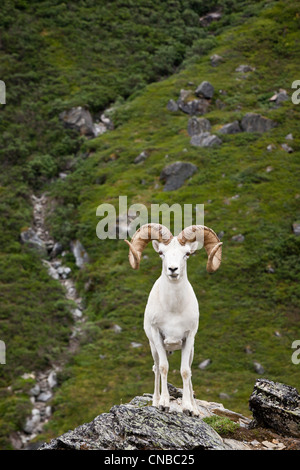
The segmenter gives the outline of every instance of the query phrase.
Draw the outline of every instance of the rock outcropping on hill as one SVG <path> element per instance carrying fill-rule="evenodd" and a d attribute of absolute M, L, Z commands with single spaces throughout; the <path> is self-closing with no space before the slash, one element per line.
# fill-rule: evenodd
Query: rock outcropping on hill
<path fill-rule="evenodd" d="M 201 417 L 191 417 L 182 413 L 181 404 L 182 391 L 169 384 L 169 389 L 171 397 L 170 412 L 163 411 L 151 405 L 151 394 L 145 394 L 141 397 L 135 397 L 129 404 L 114 406 L 109 413 L 104 413 L 96 417 L 92 422 L 84 424 L 41 446 L 38 450 L 214 450 L 230 450 L 275 449 L 280 450 L 288 447 L 300 450 L 300 413 L 294 408 L 299 403 L 300 397 L 296 389 L 264 379 L 258 379 L 251 397 L 251 407 L 255 407 L 255 420 L 251 419 L 224 408 L 223 404 L 196 400 Z M 223 438 L 209 425 L 202 418 L 211 417 L 225 417 L 236 423 L 240 438 Z M 273 434 L 272 423 L 272 416 L 283 416 L 293 413 L 291 428 L 290 421 L 285 420 L 285 426 L 278 431 L 284 430 L 284 435 Z M 250 429 L 256 426 L 258 421 L 260 426 L 268 427 L 252 434 Z M 268 420 L 263 418 L 268 415 Z M 260 441 L 256 439 L 260 435 Z"/>

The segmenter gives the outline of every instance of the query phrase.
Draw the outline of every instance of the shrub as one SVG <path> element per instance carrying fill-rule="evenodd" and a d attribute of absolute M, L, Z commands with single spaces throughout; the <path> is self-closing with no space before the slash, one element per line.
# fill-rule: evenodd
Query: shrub
<path fill-rule="evenodd" d="M 55 161 L 53 157 L 49 155 L 37 155 L 31 160 L 27 164 L 25 170 L 25 177 L 32 186 L 36 189 L 40 187 L 44 184 L 47 180 L 56 175 L 57 171 L 57 166 Z"/>

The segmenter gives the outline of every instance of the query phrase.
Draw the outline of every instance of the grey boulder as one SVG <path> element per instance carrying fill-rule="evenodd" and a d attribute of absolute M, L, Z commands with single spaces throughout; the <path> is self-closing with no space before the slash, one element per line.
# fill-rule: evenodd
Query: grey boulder
<path fill-rule="evenodd" d="M 263 378 L 257 380 L 255 384 L 254 389 L 249 401 L 249 407 L 253 414 L 253 418 L 252 427 L 259 426 L 270 428 L 278 432 L 289 436 L 300 437 L 300 396 L 297 390 L 293 387 L 281 383 L 275 382 Z"/>
<path fill-rule="evenodd" d="M 262 133 L 270 130 L 276 126 L 276 123 L 272 120 L 255 113 L 247 113 L 243 118 L 241 122 L 241 127 L 243 131 L 248 132 L 258 132 Z"/>
<path fill-rule="evenodd" d="M 197 168 L 194 164 L 187 162 L 182 162 L 178 161 L 165 167 L 162 171 L 160 177 L 161 181 L 165 182 L 164 191 L 170 191 L 178 189 L 184 184 L 185 180 L 192 176 L 197 170 Z"/>
<path fill-rule="evenodd" d="M 215 135 L 208 132 L 203 132 L 198 135 L 193 135 L 190 141 L 190 144 L 194 146 L 203 147 L 210 147 L 222 144 L 222 140 L 218 137 Z"/>
<path fill-rule="evenodd" d="M 195 92 L 197 96 L 202 96 L 206 99 L 210 99 L 212 98 L 214 93 L 214 89 L 213 85 L 209 82 L 207 81 L 203 81 L 197 88 Z"/>
<path fill-rule="evenodd" d="M 222 133 L 223 134 L 235 134 L 243 131 L 241 129 L 238 121 L 237 120 L 230 123 L 226 124 L 220 128 L 218 132 Z"/>
<path fill-rule="evenodd" d="M 237 72 L 247 73 L 248 72 L 253 71 L 256 69 L 254 68 L 249 65 L 245 64 L 242 64 L 238 66 L 235 70 Z"/>
<path fill-rule="evenodd" d="M 167 104 L 167 109 L 172 112 L 174 112 L 178 111 L 179 107 L 178 109 L 178 104 L 172 99 L 170 99 Z"/>
<path fill-rule="evenodd" d="M 22 243 L 35 251 L 41 256 L 47 256 L 47 248 L 45 243 L 32 228 L 28 228 L 28 229 L 21 232 L 20 237 Z"/>
<path fill-rule="evenodd" d="M 70 246 L 73 254 L 75 258 L 76 264 L 77 267 L 82 268 L 85 264 L 89 262 L 89 258 L 88 254 L 82 244 L 79 240 L 75 240 L 70 243 Z"/>
<path fill-rule="evenodd" d="M 208 119 L 204 118 L 198 118 L 194 116 L 189 119 L 188 124 L 188 128 L 187 126 L 188 133 L 191 137 L 195 135 L 199 135 L 202 132 L 210 131 L 211 127 L 210 121 Z"/>
<path fill-rule="evenodd" d="M 59 117 L 66 127 L 69 128 L 74 129 L 79 132 L 83 135 L 90 137 L 94 137 L 96 133 L 95 132 L 94 124 L 90 112 L 86 109 L 80 106 L 74 107 L 69 110 L 60 113 Z"/>
<path fill-rule="evenodd" d="M 188 100 L 183 100 L 179 99 L 177 103 L 180 110 L 187 114 L 192 115 L 202 115 L 206 113 L 208 109 L 209 105 L 209 101 L 205 99 L 201 98 L 197 99 L 195 99 L 187 101 Z"/>

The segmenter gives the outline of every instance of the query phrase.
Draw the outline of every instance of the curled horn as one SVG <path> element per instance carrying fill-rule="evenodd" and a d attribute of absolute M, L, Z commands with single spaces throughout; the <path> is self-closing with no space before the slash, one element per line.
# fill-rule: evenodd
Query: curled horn
<path fill-rule="evenodd" d="M 222 243 L 214 231 L 208 227 L 200 225 L 191 225 L 183 230 L 177 237 L 178 240 L 181 245 L 185 245 L 187 241 L 188 242 L 193 242 L 200 239 L 202 237 L 204 247 L 208 255 L 208 259 L 206 268 L 209 273 L 215 272 L 219 268 L 221 263 L 222 253 Z"/>
<path fill-rule="evenodd" d="M 147 245 L 151 240 L 157 240 L 165 244 L 169 244 L 173 236 L 169 229 L 163 225 L 155 223 L 150 223 L 142 226 L 136 231 L 132 238 L 130 243 L 128 240 L 123 240 L 128 244 L 129 248 L 129 262 L 133 269 L 138 269 L 143 251 Z"/>

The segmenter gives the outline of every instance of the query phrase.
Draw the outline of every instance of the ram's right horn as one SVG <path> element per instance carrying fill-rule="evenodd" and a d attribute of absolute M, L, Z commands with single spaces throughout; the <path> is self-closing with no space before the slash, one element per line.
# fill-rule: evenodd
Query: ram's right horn
<path fill-rule="evenodd" d="M 133 269 L 138 269 L 143 251 L 147 245 L 151 240 L 157 240 L 165 244 L 169 244 L 173 236 L 169 229 L 163 225 L 154 223 L 150 223 L 142 226 L 136 231 L 132 238 L 130 243 L 128 240 L 123 240 L 128 244 L 129 248 L 129 262 Z"/>

